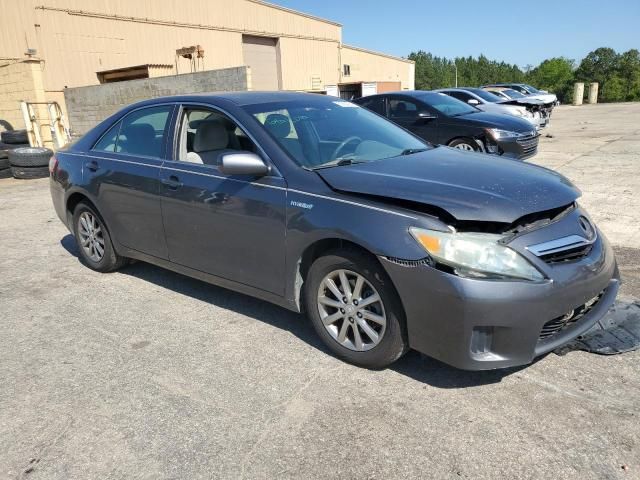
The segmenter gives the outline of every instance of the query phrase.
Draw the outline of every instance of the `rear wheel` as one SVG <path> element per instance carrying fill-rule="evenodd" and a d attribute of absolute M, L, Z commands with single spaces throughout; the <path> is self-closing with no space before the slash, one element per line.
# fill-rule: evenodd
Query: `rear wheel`
<path fill-rule="evenodd" d="M 75 208 L 73 217 L 74 233 L 81 258 L 88 267 L 96 271 L 103 272 L 108 272 L 113 271 L 125 265 L 126 259 L 118 255 L 113 247 L 109 233 L 101 218 L 91 205 L 81 201 Z"/>
<path fill-rule="evenodd" d="M 465 151 L 476 152 L 480 150 L 479 146 L 477 144 L 474 140 L 467 138 L 461 138 L 451 141 L 447 146 Z"/>
<path fill-rule="evenodd" d="M 317 259 L 310 268 L 305 285 L 305 305 L 307 313 L 316 331 L 328 348 L 341 359 L 366 368 L 382 368 L 388 366 L 403 355 L 408 349 L 406 338 L 404 318 L 397 295 L 386 274 L 374 260 L 357 251 L 336 251 Z"/>

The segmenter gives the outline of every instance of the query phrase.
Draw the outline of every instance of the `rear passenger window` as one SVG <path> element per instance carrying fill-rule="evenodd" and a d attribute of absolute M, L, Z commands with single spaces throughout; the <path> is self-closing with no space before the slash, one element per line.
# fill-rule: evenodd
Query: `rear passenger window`
<path fill-rule="evenodd" d="M 116 152 L 158 158 L 162 156 L 168 125 L 169 117 L 173 107 L 171 106 L 159 106 L 146 108 L 132 112 L 123 119 L 116 144 Z"/>
<path fill-rule="evenodd" d="M 361 106 L 370 110 L 380 115 L 385 115 L 384 106 L 384 99 L 380 97 L 375 97 L 377 98 L 366 99 L 360 102 Z"/>

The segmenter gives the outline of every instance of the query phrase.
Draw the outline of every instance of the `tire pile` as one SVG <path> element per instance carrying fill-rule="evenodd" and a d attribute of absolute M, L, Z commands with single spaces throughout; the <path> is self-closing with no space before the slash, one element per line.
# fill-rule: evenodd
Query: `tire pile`
<path fill-rule="evenodd" d="M 29 146 L 27 133 L 26 130 L 8 130 L 0 133 L 0 178 L 7 178 L 12 176 L 17 179 L 25 179 L 44 178 L 49 176 L 48 164 L 53 152 L 49 149 Z"/>

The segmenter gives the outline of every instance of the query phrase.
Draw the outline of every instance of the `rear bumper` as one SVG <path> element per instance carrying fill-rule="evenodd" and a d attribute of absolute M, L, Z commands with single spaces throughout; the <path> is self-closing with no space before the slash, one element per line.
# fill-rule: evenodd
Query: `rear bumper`
<path fill-rule="evenodd" d="M 381 257 L 381 261 L 397 289 L 405 310 L 410 347 L 456 367 L 469 370 L 485 370 L 529 364 L 537 357 L 553 350 L 585 332 L 604 316 L 615 300 L 619 285 L 619 274 L 613 253 L 604 238 L 589 257 L 557 267 L 557 274 L 551 280 L 539 283 L 494 281 L 463 278 L 423 265 L 409 266 Z M 543 325 L 580 307 L 600 295 L 599 301 L 579 320 L 549 337 L 541 338 Z"/>

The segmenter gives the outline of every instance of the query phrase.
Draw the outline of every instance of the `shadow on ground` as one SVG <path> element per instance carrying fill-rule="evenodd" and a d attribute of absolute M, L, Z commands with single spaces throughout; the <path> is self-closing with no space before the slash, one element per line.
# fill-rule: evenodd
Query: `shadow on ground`
<path fill-rule="evenodd" d="M 119 273 L 126 274 L 178 293 L 240 314 L 290 332 L 302 341 L 327 354 L 331 354 L 322 343 L 305 317 L 280 307 L 252 297 L 219 287 L 143 262 L 136 262 L 122 269 Z M 388 368 L 415 380 L 439 388 L 463 388 L 498 383 L 505 377 L 518 371 L 525 367 L 477 372 L 460 370 L 411 350 L 402 358 Z M 68 252 L 79 259 L 77 245 L 73 236 L 70 234 L 61 239 L 61 245 Z"/>

